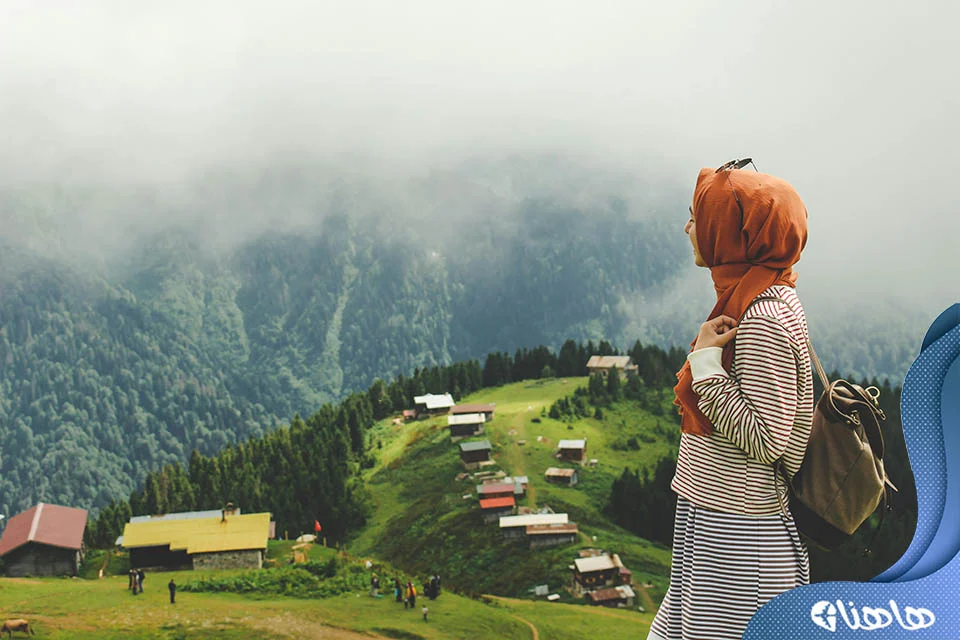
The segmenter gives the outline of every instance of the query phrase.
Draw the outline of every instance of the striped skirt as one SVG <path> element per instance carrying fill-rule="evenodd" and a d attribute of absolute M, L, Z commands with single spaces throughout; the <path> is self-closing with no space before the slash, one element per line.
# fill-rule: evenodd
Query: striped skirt
<path fill-rule="evenodd" d="M 697 506 L 679 497 L 675 521 L 670 586 L 651 626 L 651 637 L 669 640 L 703 640 L 740 639 L 750 619 L 762 605 L 784 591 L 809 583 L 809 562 L 806 548 L 799 536 L 792 518 L 787 520 L 781 515 L 755 517 L 718 512 Z"/>

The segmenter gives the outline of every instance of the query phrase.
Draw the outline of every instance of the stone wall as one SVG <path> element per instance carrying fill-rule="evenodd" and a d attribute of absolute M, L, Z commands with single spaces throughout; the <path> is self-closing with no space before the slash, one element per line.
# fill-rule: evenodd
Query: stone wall
<path fill-rule="evenodd" d="M 194 570 L 215 569 L 261 569 L 263 562 L 263 550 L 242 550 L 240 551 L 230 551 L 192 554 L 191 558 Z"/>

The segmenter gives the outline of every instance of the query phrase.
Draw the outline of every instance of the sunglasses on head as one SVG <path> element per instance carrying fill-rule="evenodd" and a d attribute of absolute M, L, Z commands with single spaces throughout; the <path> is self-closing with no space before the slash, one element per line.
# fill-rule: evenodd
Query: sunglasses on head
<path fill-rule="evenodd" d="M 757 172 L 760 172 L 751 157 L 742 159 L 735 159 L 725 163 L 716 169 L 715 173 L 727 172 L 727 178 L 739 209 L 740 217 L 740 229 L 743 230 L 744 212 L 741 202 L 732 182 L 729 175 L 729 171 L 741 169 L 750 163 Z"/>

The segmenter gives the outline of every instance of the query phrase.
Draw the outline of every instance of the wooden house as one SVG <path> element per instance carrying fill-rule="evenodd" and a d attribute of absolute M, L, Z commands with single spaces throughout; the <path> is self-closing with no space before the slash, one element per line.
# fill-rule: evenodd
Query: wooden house
<path fill-rule="evenodd" d="M 415 407 L 418 414 L 437 415 L 447 414 L 454 405 L 454 401 L 451 395 L 449 393 L 440 395 L 434 394 L 427 394 L 414 397 Z"/>
<path fill-rule="evenodd" d="M 454 415 L 458 415 L 478 413 L 483 414 L 487 422 L 491 421 L 494 417 L 495 403 L 483 404 L 478 404 L 460 404 L 452 407 L 450 413 Z"/>
<path fill-rule="evenodd" d="M 418 415 L 416 409 L 407 409 L 402 411 L 402 420 L 408 422 L 416 419 Z"/>
<path fill-rule="evenodd" d="M 630 585 L 621 585 L 619 586 L 600 589 L 586 593 L 585 598 L 590 604 L 609 607 L 633 607 L 636 597 L 635 593 Z"/>
<path fill-rule="evenodd" d="M 500 518 L 499 525 L 503 537 L 507 539 L 525 537 L 527 526 L 541 526 L 564 525 L 569 523 L 568 514 L 563 513 L 561 514 L 530 514 L 504 517 Z"/>
<path fill-rule="evenodd" d="M 482 498 L 479 501 L 484 522 L 487 523 L 497 522 L 501 517 L 513 515 L 515 507 L 515 500 L 513 496 L 508 497 Z"/>
<path fill-rule="evenodd" d="M 13 577 L 34 576 L 77 576 L 82 558 L 84 533 L 87 520 L 87 511 L 83 509 L 41 503 L 9 519 L 0 542 L 0 556 L 3 560 L 6 575 Z"/>
<path fill-rule="evenodd" d="M 576 440 L 559 440 L 556 457 L 561 460 L 578 463 L 583 463 L 586 459 L 586 453 L 587 439 L 578 439 Z"/>
<path fill-rule="evenodd" d="M 491 462 L 491 456 L 492 448 L 489 440 L 484 439 L 480 441 L 475 441 L 463 442 L 459 444 L 461 461 L 468 470 L 473 470 L 478 468 L 483 464 Z"/>
<path fill-rule="evenodd" d="M 619 573 L 619 569 L 608 554 L 592 557 L 575 559 L 573 575 L 574 581 L 574 591 L 579 595 L 583 595 L 589 591 L 616 586 Z"/>
<path fill-rule="evenodd" d="M 470 413 L 466 414 L 449 415 L 447 418 L 448 426 L 452 440 L 457 440 L 466 437 L 483 434 L 486 419 L 483 413 Z"/>
<path fill-rule="evenodd" d="M 155 567 L 207 569 L 262 568 L 270 530 L 271 513 L 261 513 L 240 515 L 235 508 L 202 512 L 190 512 L 133 518 L 125 525 L 121 545 L 130 552 L 131 567 Z"/>
<path fill-rule="evenodd" d="M 637 375 L 638 367 L 634 364 L 629 356 L 615 356 L 609 355 L 605 356 L 595 355 L 588 360 L 587 367 L 589 375 L 599 374 L 606 375 L 611 369 L 616 369 L 621 379 L 630 376 Z"/>
<path fill-rule="evenodd" d="M 578 524 L 569 522 L 565 524 L 547 525 L 527 525 L 525 532 L 531 549 L 556 546 L 575 543 L 579 537 Z"/>
<path fill-rule="evenodd" d="M 574 560 L 573 571 L 574 592 L 578 595 L 583 595 L 588 592 L 610 587 L 614 587 L 630 583 L 630 573 L 623 564 L 617 554 L 605 554 L 595 556 L 578 558 Z"/>
<path fill-rule="evenodd" d="M 549 482 L 570 486 L 576 485 L 578 481 L 577 469 L 569 469 L 550 467 L 545 471 L 545 479 Z"/>
<path fill-rule="evenodd" d="M 509 497 L 513 499 L 516 497 L 515 490 L 516 485 L 513 483 L 489 483 L 478 485 L 477 490 L 478 496 L 482 498 L 504 498 Z"/>

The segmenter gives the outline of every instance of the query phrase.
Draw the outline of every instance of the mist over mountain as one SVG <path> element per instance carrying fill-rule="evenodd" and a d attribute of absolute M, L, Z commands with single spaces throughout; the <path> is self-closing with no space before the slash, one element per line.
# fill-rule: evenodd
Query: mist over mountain
<path fill-rule="evenodd" d="M 687 344 L 714 300 L 708 272 L 694 268 L 688 239 L 682 232 L 686 193 L 553 155 L 484 160 L 390 180 L 324 166 L 279 166 L 259 172 L 218 172 L 176 188 L 111 188 L 104 184 L 7 186 L 0 193 L 0 508 L 8 513 L 40 500 L 91 507 L 128 494 L 149 469 L 187 458 L 195 447 L 208 455 L 372 384 L 421 368 L 544 344 L 556 348 L 565 340 L 608 340 L 625 349 L 637 340 L 666 347 Z M 824 365 L 848 375 L 902 378 L 929 321 L 898 306 L 856 306 L 853 315 L 819 291 L 803 289 L 803 269 L 800 290 Z"/>

